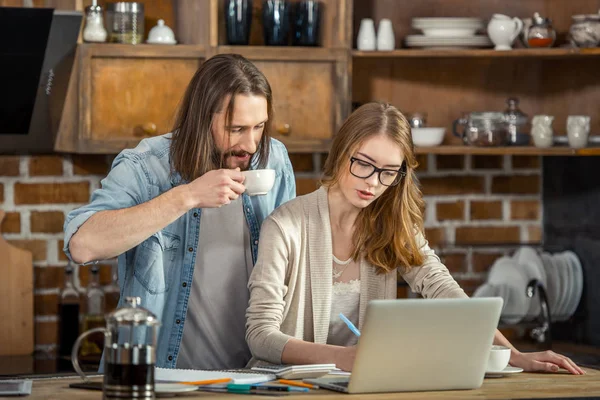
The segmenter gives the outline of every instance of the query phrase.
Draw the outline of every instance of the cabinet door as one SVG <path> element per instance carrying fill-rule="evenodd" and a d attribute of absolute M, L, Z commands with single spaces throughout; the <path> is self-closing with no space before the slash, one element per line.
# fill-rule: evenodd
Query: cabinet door
<path fill-rule="evenodd" d="M 348 52 L 344 50 L 335 50 L 320 48 L 271 48 L 265 47 L 255 48 L 242 46 L 234 48 L 222 46 L 217 49 L 219 53 L 235 52 L 243 55 L 255 64 L 266 76 L 271 86 L 273 93 L 274 119 L 274 137 L 283 141 L 291 152 L 309 152 L 326 150 L 332 137 L 348 114 L 349 105 L 347 69 L 348 65 Z"/>
<path fill-rule="evenodd" d="M 79 151 L 96 153 L 117 152 L 124 148 L 135 146 L 142 138 L 166 133 L 172 130 L 177 108 L 191 79 L 204 58 L 203 52 L 196 47 L 180 46 L 168 50 L 163 46 L 132 46 L 125 49 L 123 45 L 104 45 L 89 46 L 81 53 L 80 98 L 80 132 Z"/>

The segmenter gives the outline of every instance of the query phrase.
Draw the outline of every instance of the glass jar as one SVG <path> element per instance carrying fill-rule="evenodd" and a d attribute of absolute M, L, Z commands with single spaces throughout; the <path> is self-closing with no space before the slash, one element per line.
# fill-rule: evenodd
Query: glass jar
<path fill-rule="evenodd" d="M 82 32 L 82 37 L 85 42 L 105 42 L 107 38 L 107 32 L 104 26 L 103 19 L 103 11 L 101 6 L 97 5 L 93 5 L 86 7 L 85 11 L 86 19 L 85 26 Z"/>
<path fill-rule="evenodd" d="M 107 3 L 106 8 L 106 23 L 108 31 L 108 41 L 113 43 L 136 44 L 143 43 L 144 33 L 144 4 L 137 2 L 118 2 L 114 3 Z"/>
<path fill-rule="evenodd" d="M 531 48 L 550 47 L 554 44 L 556 37 L 556 32 L 553 27 L 551 19 L 541 17 L 539 13 L 535 12 L 531 20 L 531 24 L 527 29 L 525 42 L 526 46 Z"/>
<path fill-rule="evenodd" d="M 572 45 L 581 48 L 587 48 L 596 47 L 600 42 L 600 14 L 591 14 L 589 15 L 576 15 L 572 16 L 573 22 L 569 30 L 569 39 Z"/>
<path fill-rule="evenodd" d="M 462 138 L 465 144 L 469 145 L 485 147 L 502 146 L 509 144 L 509 137 L 505 114 L 498 112 L 476 112 L 467 114 L 461 118 L 454 121 L 453 126 L 453 132 L 455 136 Z M 459 132 L 459 126 L 463 126 L 463 131 Z"/>
<path fill-rule="evenodd" d="M 509 137 L 510 144 L 515 145 L 528 145 L 530 141 L 530 125 L 528 116 L 519 109 L 519 99 L 510 97 L 506 100 L 507 108 L 505 111 L 505 115 Z"/>

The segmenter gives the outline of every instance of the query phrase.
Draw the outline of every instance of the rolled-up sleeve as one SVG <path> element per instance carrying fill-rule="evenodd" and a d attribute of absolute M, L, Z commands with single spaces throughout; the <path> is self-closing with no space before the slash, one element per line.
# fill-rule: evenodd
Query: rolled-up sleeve
<path fill-rule="evenodd" d="M 413 267 L 409 270 L 405 272 L 401 271 L 401 275 L 408 284 L 413 292 L 419 293 L 426 298 L 466 298 L 468 297 L 464 291 L 452 276 L 446 266 L 440 260 L 433 250 L 429 246 L 427 241 L 421 233 L 417 233 L 417 242 L 420 246 L 421 251 L 424 257 L 424 261 L 422 265 Z"/>
<path fill-rule="evenodd" d="M 98 211 L 122 209 L 131 207 L 147 201 L 149 189 L 148 173 L 141 162 L 138 155 L 124 151 L 117 156 L 113 162 L 110 172 L 101 182 L 101 187 L 94 191 L 88 204 L 72 211 L 67 215 L 64 225 L 64 246 L 63 250 L 69 259 L 73 260 L 69 250 L 69 243 L 72 237 L 87 220 Z"/>
<path fill-rule="evenodd" d="M 267 218 L 262 225 L 260 234 L 261 242 L 259 249 L 257 262 L 250 277 L 248 287 L 250 291 L 250 299 L 246 314 L 246 340 L 254 357 L 271 363 L 280 364 L 283 350 L 291 336 L 285 334 L 280 331 L 284 313 L 285 303 L 284 298 L 287 292 L 286 279 L 286 272 L 288 268 L 289 253 L 289 245 L 282 230 L 272 218 Z"/>

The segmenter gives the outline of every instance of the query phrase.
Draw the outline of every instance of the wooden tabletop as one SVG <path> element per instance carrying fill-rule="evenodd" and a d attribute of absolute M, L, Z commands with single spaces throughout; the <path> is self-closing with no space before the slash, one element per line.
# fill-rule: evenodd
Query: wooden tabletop
<path fill-rule="evenodd" d="M 361 395 L 351 395 L 355 399 L 402 399 L 406 398 L 419 399 L 500 399 L 552 398 L 563 397 L 600 396 L 600 370 L 586 369 L 587 375 L 575 376 L 565 373 L 547 374 L 524 373 L 498 378 L 486 378 L 481 388 L 472 390 L 428 392 L 396 393 Z M 76 400 L 98 400 L 102 398 L 101 392 L 68 388 L 69 383 L 81 381 L 77 378 L 56 378 L 50 379 L 34 380 L 32 394 L 28 399 L 61 400 L 78 399 Z M 189 400 L 196 399 L 218 399 L 222 400 L 252 398 L 259 395 L 237 395 L 220 393 L 200 392 L 195 392 L 191 394 L 178 395 L 175 399 Z M 312 398 L 326 398 L 330 400 L 347 399 L 349 395 L 323 390 L 316 390 L 306 394 L 283 395 L 295 400 L 308 396 Z"/>

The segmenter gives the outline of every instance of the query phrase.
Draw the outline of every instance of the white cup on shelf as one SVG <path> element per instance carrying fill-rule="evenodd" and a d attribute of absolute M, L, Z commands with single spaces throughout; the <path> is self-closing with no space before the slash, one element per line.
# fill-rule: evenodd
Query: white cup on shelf
<path fill-rule="evenodd" d="M 390 19 L 384 18 L 379 23 L 377 34 L 377 51 L 393 51 L 395 48 L 395 38 L 392 23 Z"/>
<path fill-rule="evenodd" d="M 570 147 L 575 148 L 582 148 L 587 146 L 589 137 L 590 129 L 590 116 L 585 116 L 581 115 L 577 116 L 572 115 L 567 117 L 567 134 L 568 140 Z"/>
<path fill-rule="evenodd" d="M 375 28 L 373 20 L 369 18 L 365 18 L 361 20 L 360 27 L 357 39 L 357 46 L 358 50 L 363 51 L 375 51 L 377 42 Z"/>

